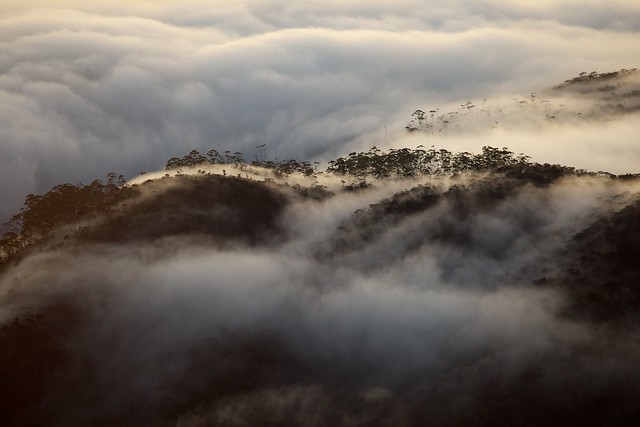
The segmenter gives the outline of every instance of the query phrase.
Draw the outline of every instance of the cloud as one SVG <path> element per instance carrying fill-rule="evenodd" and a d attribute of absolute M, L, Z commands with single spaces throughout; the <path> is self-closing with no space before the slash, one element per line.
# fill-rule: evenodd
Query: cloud
<path fill-rule="evenodd" d="M 625 3 L 580 2 L 583 12 L 575 13 L 576 3 L 553 3 L 451 2 L 441 4 L 370 2 L 328 2 L 321 7 L 309 2 L 256 1 L 216 3 L 215 7 L 208 2 L 102 2 L 90 5 L 73 1 L 2 2 L 2 53 L 0 57 L 0 126 L 2 130 L 0 180 L 14 184 L 3 186 L 2 218 L 16 211 L 26 193 L 41 193 L 59 182 L 91 181 L 113 170 L 131 177 L 142 171 L 161 169 L 167 159 L 195 148 L 205 152 L 212 147 L 243 151 L 249 160 L 258 145 L 267 143 L 269 157 L 329 159 L 361 143 L 383 138 L 385 124 L 393 136 L 413 110 L 426 104 L 443 106 L 467 98 L 484 98 L 506 93 L 527 93 L 554 84 L 583 70 L 611 70 L 634 66 L 627 61 L 638 54 L 637 5 Z"/>
<path fill-rule="evenodd" d="M 71 301 L 82 308 L 84 324 L 67 339 L 72 363 L 60 373 L 65 379 L 65 390 L 56 390 L 49 402 L 65 422 L 94 423 L 109 416 L 125 420 L 131 404 L 138 407 L 130 422 L 142 421 L 171 401 L 176 385 L 184 396 L 195 395 L 202 405 L 215 395 L 216 383 L 222 383 L 227 374 L 242 375 L 245 369 L 260 369 L 260 355 L 275 351 L 271 375 L 288 377 L 293 386 L 306 381 L 317 382 L 333 393 L 332 383 L 345 377 L 348 390 L 377 386 L 402 394 L 402 385 L 413 375 L 420 375 L 424 382 L 449 365 L 447 361 L 486 347 L 496 352 L 497 359 L 511 364 L 530 353 L 546 353 L 577 334 L 581 327 L 557 321 L 544 307 L 544 296 L 536 292 L 509 290 L 485 293 L 471 293 L 430 289 L 405 288 L 402 284 L 360 275 L 347 270 L 333 273 L 304 259 L 279 254 L 182 250 L 162 260 L 151 258 L 142 259 L 140 251 L 120 250 L 95 251 L 72 258 L 62 252 L 30 260 L 17 271 L 21 288 L 14 288 L 13 302 L 39 311 L 38 302 Z M 26 273 L 43 263 L 49 266 L 46 271 Z M 196 355 L 203 352 L 205 366 L 199 367 Z M 280 358 L 293 360 L 291 365 L 279 365 Z M 256 350 L 258 361 L 244 360 Z M 522 340 L 521 330 L 530 330 L 527 340 Z M 82 410 L 74 408 L 83 395 Z M 271 385 L 268 377 L 258 388 Z M 317 282 L 324 290 L 311 286 Z"/>
<path fill-rule="evenodd" d="M 78 310 L 77 321 L 64 324 L 60 345 L 68 360 L 52 379 L 43 410 L 50 410 L 54 424 L 95 424 L 114 419 L 133 425 L 147 424 L 162 425 L 180 418 L 180 425 L 204 425 L 232 420 L 238 425 L 250 424 L 247 413 L 307 425 L 325 425 L 336 417 L 355 417 L 357 425 L 371 425 L 375 419 L 413 426 L 429 417 L 454 417 L 488 407 L 507 411 L 497 416 L 520 416 L 533 397 L 547 409 L 564 415 L 613 390 L 631 399 L 637 389 L 637 342 L 634 333 L 616 335 L 560 314 L 566 297 L 555 289 L 529 287 L 531 279 L 560 266 L 556 256 L 576 232 L 590 223 L 595 215 L 614 208 L 606 202 L 625 191 L 637 192 L 636 184 L 585 178 L 562 180 L 548 187 L 521 186 L 493 203 L 482 203 L 482 180 L 455 183 L 468 189 L 458 200 L 444 198 L 432 208 L 398 220 L 378 219 L 379 232 L 341 258 L 325 260 L 315 252 L 320 244 L 332 244 L 336 224 L 350 224 L 343 219 L 354 206 L 366 207 L 396 191 L 382 188 L 320 201 L 293 201 L 282 220 L 292 241 L 285 244 L 221 249 L 185 237 L 147 244 L 73 246 L 33 254 L 0 275 L 0 304 L 3 321 L 25 313 L 43 312 L 49 325 L 60 321 L 54 308 L 65 304 Z M 435 235 L 446 227 L 457 227 L 456 234 L 469 239 L 445 239 Z M 300 412 L 302 408 L 314 407 L 316 419 Z M 517 402 L 512 408 L 504 400 L 504 393 Z M 457 220 L 461 209 L 467 220 Z"/>

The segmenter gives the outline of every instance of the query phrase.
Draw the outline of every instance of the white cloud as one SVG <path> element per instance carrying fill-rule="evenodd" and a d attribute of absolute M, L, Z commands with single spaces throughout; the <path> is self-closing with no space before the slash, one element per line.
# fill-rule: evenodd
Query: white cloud
<path fill-rule="evenodd" d="M 257 145 L 267 143 L 269 157 L 331 157 L 342 153 L 349 144 L 382 136 L 386 124 L 393 135 L 415 108 L 441 105 L 467 98 L 488 98 L 500 93 L 526 93 L 554 84 L 585 70 L 605 71 L 633 67 L 628 58 L 640 57 L 637 6 L 631 2 L 581 2 L 583 13 L 573 13 L 577 4 L 477 2 L 334 2 L 322 3 L 264 1 L 230 2 L 125 2 L 113 1 L 88 4 L 74 1 L 9 2 L 0 7 L 2 39 L 0 58 L 1 139 L 0 178 L 12 187 L 3 186 L 3 217 L 16 210 L 26 193 L 41 192 L 62 181 L 90 181 L 114 170 L 130 177 L 141 171 L 160 168 L 167 159 L 195 148 L 204 151 L 211 147 L 243 151 L 250 160 Z M 15 176 L 26 176 L 16 183 Z"/>

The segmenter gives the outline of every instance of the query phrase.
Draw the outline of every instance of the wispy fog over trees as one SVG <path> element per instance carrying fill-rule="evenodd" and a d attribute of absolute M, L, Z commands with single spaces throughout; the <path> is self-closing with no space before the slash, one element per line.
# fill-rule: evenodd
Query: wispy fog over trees
<path fill-rule="evenodd" d="M 414 427 L 640 426 L 640 365 L 640 167 L 640 71 L 640 2 L 636 0 L 487 0 L 419 1 L 201 0 L 159 1 L 0 0 L 0 427 Z"/>
<path fill-rule="evenodd" d="M 61 184 L 41 196 L 30 195 L 1 241 L 0 292 L 0 412 L 6 426 L 74 425 L 241 426 L 255 425 L 348 426 L 495 425 L 633 425 L 640 415 L 637 406 L 640 378 L 637 362 L 639 337 L 634 326 L 640 312 L 640 292 L 634 284 L 639 272 L 633 257 L 640 249 L 637 233 L 638 177 L 576 171 L 572 167 L 536 163 L 505 148 L 484 147 L 478 155 L 420 148 L 369 151 L 350 154 L 331 163 L 327 172 L 277 169 L 307 162 L 255 160 L 252 164 L 213 160 L 194 151 L 179 159 L 186 163 L 137 183 L 125 183 L 114 174 L 88 185 Z"/>

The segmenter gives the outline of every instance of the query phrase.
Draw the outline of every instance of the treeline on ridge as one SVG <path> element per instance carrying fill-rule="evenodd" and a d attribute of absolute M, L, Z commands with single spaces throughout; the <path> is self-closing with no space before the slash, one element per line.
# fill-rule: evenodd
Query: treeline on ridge
<path fill-rule="evenodd" d="M 484 146 L 481 153 L 475 154 L 467 152 L 453 153 L 445 149 L 427 148 L 419 146 L 415 149 L 407 148 L 391 149 L 387 151 L 381 150 L 374 146 L 367 152 L 354 152 L 329 162 L 325 173 L 334 175 L 349 176 L 361 179 L 369 177 L 383 179 L 403 177 L 408 178 L 429 175 L 445 175 L 465 172 L 494 170 L 503 167 L 530 164 L 530 158 L 522 153 L 517 155 L 505 147 L 499 148 Z M 181 168 L 194 167 L 209 164 L 225 164 L 237 166 L 248 165 L 272 169 L 276 175 L 285 175 L 296 173 L 311 176 L 318 173 L 317 162 L 313 165 L 309 162 L 292 159 L 284 161 L 257 160 L 247 163 L 240 152 L 233 153 L 226 151 L 222 154 L 212 148 L 206 156 L 195 150 L 180 158 L 174 157 L 167 161 L 165 169 L 169 171 L 175 170 L 181 172 Z"/>
<path fill-rule="evenodd" d="M 183 168 L 189 167 L 193 167 L 205 164 L 240 165 L 246 165 L 247 163 L 244 159 L 244 155 L 240 152 L 235 152 L 225 151 L 221 154 L 215 148 L 208 151 L 206 156 L 201 154 L 198 150 L 193 150 L 188 154 L 180 158 L 174 157 L 168 160 L 165 167 L 167 171 L 174 170 L 179 171 Z M 277 174 L 283 174 L 300 173 L 309 177 L 318 171 L 313 167 L 310 162 L 292 159 L 284 161 L 260 160 L 256 159 L 249 164 L 251 165 L 271 169 Z"/>
<path fill-rule="evenodd" d="M 507 148 L 483 147 L 481 153 L 475 154 L 467 152 L 453 153 L 445 149 L 427 148 L 419 145 L 416 149 L 402 148 L 385 151 L 374 147 L 365 152 L 353 152 L 329 162 L 325 172 L 318 171 L 316 163 L 291 159 L 286 161 L 256 160 L 246 163 L 242 153 L 225 151 L 222 155 L 216 150 L 210 150 L 206 156 L 195 150 L 180 158 L 175 157 L 166 162 L 166 170 L 182 174 L 182 168 L 202 166 L 208 164 L 228 165 L 235 169 L 242 169 L 249 165 L 271 169 L 276 177 L 297 173 L 314 179 L 320 174 L 345 178 L 345 191 L 368 186 L 367 178 L 383 179 L 412 178 L 427 176 L 448 176 L 468 172 L 497 172 L 531 182 L 537 185 L 545 185 L 562 176 L 571 175 L 594 174 L 566 166 L 532 163 L 527 155 L 514 153 Z M 96 179 L 89 185 L 68 183 L 57 185 L 43 195 L 28 194 L 22 209 L 6 223 L 10 231 L 0 236 L 0 259 L 9 258 L 31 245 L 44 240 L 55 230 L 71 226 L 75 228 L 68 233 L 80 232 L 92 219 L 105 218 L 115 212 L 137 193 L 135 186 L 128 186 L 123 176 L 109 173 L 106 183 Z M 632 178 L 637 175 L 627 175 L 616 178 Z M 617 176 L 599 172 L 613 178 Z M 353 181 L 360 183 L 354 186 Z"/>
<path fill-rule="evenodd" d="M 508 174 L 519 174 L 522 179 L 529 179 L 538 183 L 548 182 L 562 175 L 599 175 L 614 178 L 627 179 L 638 178 L 638 174 L 615 175 L 604 171 L 594 172 L 563 165 L 532 162 L 529 156 L 522 153 L 516 154 L 506 147 L 498 148 L 484 145 L 480 153 L 461 152 L 455 153 L 445 149 L 437 149 L 433 146 L 427 149 L 420 144 L 416 149 L 406 148 L 393 148 L 386 151 L 375 147 L 363 152 L 352 152 L 347 155 L 328 162 L 328 166 L 324 172 L 318 170 L 319 163 L 292 159 L 283 161 L 273 160 L 257 160 L 246 162 L 242 153 L 226 151 L 222 155 L 216 150 L 210 150 L 205 157 L 197 149 L 184 156 L 171 158 L 166 164 L 165 170 L 181 174 L 183 168 L 194 168 L 207 165 L 228 165 L 240 169 L 250 165 L 272 170 L 275 176 L 280 176 L 298 173 L 311 177 L 316 177 L 321 174 L 353 178 L 362 182 L 369 178 L 381 179 L 412 178 L 427 176 L 451 176 L 457 174 L 471 172 L 500 172 Z"/>
<path fill-rule="evenodd" d="M 12 230 L 0 236 L 0 248 L 10 257 L 23 248 L 28 241 L 39 240 L 58 227 L 71 224 L 80 224 L 84 221 L 103 215 L 129 197 L 131 193 L 131 188 L 124 185 L 126 181 L 123 175 L 118 176 L 114 173 L 108 173 L 106 184 L 97 179 L 87 185 L 66 183 L 57 185 L 43 195 L 30 194 L 26 197 L 24 205 L 5 225 Z"/>
<path fill-rule="evenodd" d="M 398 177 L 408 178 L 429 175 L 447 175 L 465 172 L 494 170 L 500 167 L 529 164 L 529 157 L 522 154 L 516 155 L 505 147 L 499 148 L 484 146 L 480 154 L 473 154 L 468 152 L 452 153 L 445 149 L 425 148 L 419 145 L 416 149 L 405 148 L 383 151 L 374 146 L 367 152 L 353 152 L 348 155 L 329 162 L 327 172 L 340 175 L 349 175 L 359 178 L 373 177 L 379 179 Z"/>
<path fill-rule="evenodd" d="M 578 76 L 565 80 L 563 84 L 556 86 L 555 89 L 562 88 L 563 86 L 577 83 L 586 82 L 594 80 L 606 80 L 635 74 L 639 71 L 636 67 L 631 69 L 622 69 L 618 71 L 610 72 L 598 73 L 597 71 L 593 71 L 589 73 L 585 72 L 581 72 Z"/>

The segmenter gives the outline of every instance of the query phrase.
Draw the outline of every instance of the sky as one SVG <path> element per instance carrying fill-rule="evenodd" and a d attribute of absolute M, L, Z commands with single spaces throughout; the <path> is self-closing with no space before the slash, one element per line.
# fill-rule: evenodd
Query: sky
<path fill-rule="evenodd" d="M 591 169 L 630 173 L 636 158 L 634 121 L 624 120 L 597 129 L 573 127 L 545 133 L 508 131 L 497 139 L 491 134 L 451 139 L 406 138 L 404 127 L 413 110 L 437 108 L 446 111 L 467 100 L 501 100 L 522 97 L 559 83 L 584 71 L 611 71 L 637 66 L 640 58 L 640 3 L 632 0 L 532 1 L 475 0 L 433 1 L 295 1 L 273 0 L 233 1 L 72 1 L 3 0 L 0 6 L 0 183 L 0 216 L 4 221 L 19 209 L 28 193 L 43 193 L 60 182 L 87 183 L 113 172 L 132 178 L 141 173 L 162 169 L 167 159 L 196 149 L 205 152 L 212 148 L 242 152 L 251 161 L 258 145 L 267 144 L 266 158 L 295 158 L 325 161 L 355 149 L 367 149 L 373 145 L 432 145 L 478 152 L 483 145 L 515 146 L 540 162 L 563 163 Z M 577 143 L 589 134 L 586 148 Z"/>

